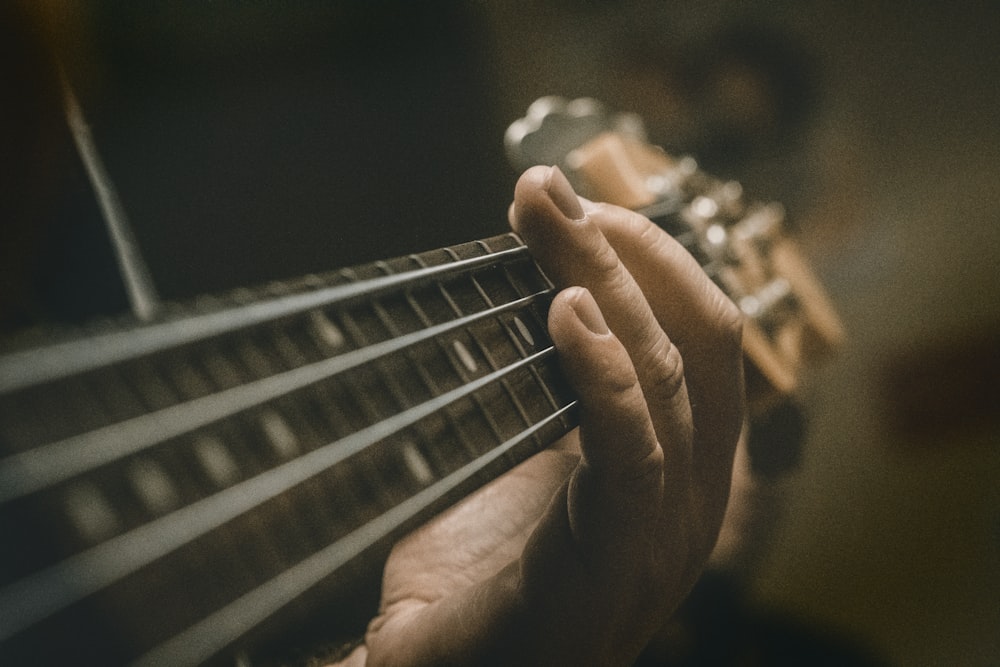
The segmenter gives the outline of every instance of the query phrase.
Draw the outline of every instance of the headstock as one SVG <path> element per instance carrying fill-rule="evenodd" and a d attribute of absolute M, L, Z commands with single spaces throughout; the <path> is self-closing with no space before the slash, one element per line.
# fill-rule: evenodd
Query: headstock
<path fill-rule="evenodd" d="M 744 343 L 751 408 L 760 412 L 794 392 L 804 366 L 834 349 L 844 337 L 842 324 L 821 286 L 784 228 L 785 213 L 781 204 L 748 201 L 738 182 L 718 180 L 701 171 L 693 157 L 675 158 L 647 143 L 640 119 L 632 114 L 610 114 L 597 100 L 544 97 L 534 103 L 523 118 L 510 125 L 505 138 L 509 159 L 520 170 L 536 164 L 556 164 L 565 172 L 579 192 L 588 198 L 609 202 L 640 211 L 665 228 L 695 256 L 715 282 L 733 299 L 745 314 Z"/>

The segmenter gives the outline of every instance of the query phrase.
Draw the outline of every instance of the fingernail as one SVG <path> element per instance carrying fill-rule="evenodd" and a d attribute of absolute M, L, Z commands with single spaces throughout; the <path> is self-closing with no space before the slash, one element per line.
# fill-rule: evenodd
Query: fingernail
<path fill-rule="evenodd" d="M 584 216 L 584 212 L 575 192 L 563 173 L 558 167 L 552 166 L 547 191 L 549 197 L 564 216 L 570 220 L 581 220 Z"/>
<path fill-rule="evenodd" d="M 577 288 L 581 292 L 572 302 L 572 307 L 578 318 L 584 325 L 588 329 L 593 333 L 599 335 L 604 335 L 609 333 L 609 328 L 598 305 L 589 291 L 584 288 Z"/>

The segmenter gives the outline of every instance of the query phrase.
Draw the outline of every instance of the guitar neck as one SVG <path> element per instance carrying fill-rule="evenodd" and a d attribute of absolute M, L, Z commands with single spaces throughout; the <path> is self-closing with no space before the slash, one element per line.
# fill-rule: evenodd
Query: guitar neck
<path fill-rule="evenodd" d="M 236 292 L 160 322 L 9 354 L 0 361 L 0 429 L 5 455 L 0 461 L 0 516 L 9 547 L 3 551 L 0 630 L 4 656 L 60 659 L 93 651 L 93 659 L 178 664 L 201 662 L 316 586 L 336 587 L 351 563 L 548 444 L 574 426 L 573 400 L 562 383 L 544 324 L 552 288 L 514 235 L 504 236 L 271 287 L 270 293 Z M 85 630 L 86 642 L 51 642 L 53 634 Z"/>

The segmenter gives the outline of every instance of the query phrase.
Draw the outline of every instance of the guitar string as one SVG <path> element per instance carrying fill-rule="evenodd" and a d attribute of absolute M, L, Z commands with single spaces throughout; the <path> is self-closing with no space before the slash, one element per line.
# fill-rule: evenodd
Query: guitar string
<path fill-rule="evenodd" d="M 487 409 L 480 395 L 474 395 L 472 399 L 477 415 L 482 417 L 488 428 L 493 439 L 498 442 L 502 441 L 499 428 L 490 410 Z M 457 360 L 455 354 L 448 354 L 441 338 L 436 338 L 435 342 L 450 367 L 463 383 L 470 380 L 469 370 L 462 361 Z M 468 426 L 462 424 L 450 414 L 445 413 L 446 419 L 466 451 L 474 453 L 468 433 Z M 406 300 L 424 326 L 428 326 L 432 320 L 419 300 L 415 299 L 412 292 L 407 292 Z M 457 317 L 461 315 L 456 309 L 451 297 L 443 283 L 439 282 L 434 285 L 434 290 L 448 306 L 452 314 Z M 419 255 L 415 255 L 411 258 L 418 266 L 423 267 L 427 265 Z M 428 378 L 432 384 L 434 379 Z"/>
<path fill-rule="evenodd" d="M 423 363 L 411 352 L 400 355 L 405 361 L 407 371 L 402 373 L 397 369 L 390 369 L 380 365 L 377 372 L 389 389 L 397 410 L 407 409 L 423 391 L 434 396 L 443 392 Z M 432 325 L 414 305 L 416 301 L 408 291 L 399 303 L 391 304 L 375 301 L 371 304 L 373 313 L 382 329 L 392 337 L 403 335 L 399 324 L 404 318 L 415 317 L 419 327 L 426 327 Z M 422 480 L 433 479 L 432 465 L 424 455 L 430 455 L 432 459 L 441 454 L 441 448 L 435 446 L 436 438 L 425 429 L 414 429 L 414 442 L 405 444 L 404 458 L 411 474 Z M 463 439 L 449 410 L 441 415 L 449 422 L 462 450 L 468 450 L 468 443 Z M 388 275 L 395 271 L 385 262 L 376 262 L 374 266 Z M 399 378 L 408 376 L 418 381 L 408 387 L 400 383 Z M 366 332 L 359 331 L 354 335 L 359 342 L 368 345 Z M 434 374 L 439 376 L 446 373 L 439 366 Z M 442 339 L 435 339 L 436 346 L 440 348 Z M 453 357 L 446 354 L 445 358 L 454 363 Z M 465 382 L 469 379 L 462 376 L 461 381 Z M 473 400 L 478 409 L 480 402 Z M 435 462 L 434 466 L 441 466 L 441 462 Z"/>
<path fill-rule="evenodd" d="M 506 379 L 501 380 L 500 384 L 514 408 L 516 413 L 523 424 L 530 425 L 531 421 L 517 393 Z M 481 337 L 470 331 L 470 336 L 491 368 L 495 369 L 500 366 L 495 358 L 494 349 L 503 349 L 499 346 L 493 347 L 485 343 Z M 484 300 L 488 307 L 493 306 L 474 276 L 469 276 L 473 286 L 480 298 Z M 501 328 L 509 340 L 514 337 L 509 328 L 501 323 Z M 525 356 L 524 351 L 519 349 L 520 356 Z M 519 348 L 515 339 L 513 343 L 516 349 Z M 459 307 L 456 302 L 454 307 Z"/>
<path fill-rule="evenodd" d="M 48 487 L 54 484 L 207 425 L 367 363 L 470 325 L 481 320 L 524 307 L 545 296 L 548 292 L 536 293 L 492 309 L 469 315 L 402 336 L 213 394 L 167 407 L 163 409 L 12 455 L 0 461 L 0 502 L 8 501 Z"/>
<path fill-rule="evenodd" d="M 50 567 L 14 582 L 0 591 L 0 641 L 84 597 L 103 588 L 228 521 L 250 510 L 423 419 L 513 373 L 553 355 L 556 350 L 550 346 L 505 367 L 326 445 L 119 536 L 95 546 Z"/>
<path fill-rule="evenodd" d="M 508 393 L 515 407 L 525 424 L 531 424 L 532 421 L 524 404 L 518 394 L 505 380 L 502 385 Z M 526 356 L 527 352 L 519 337 L 510 324 L 502 323 L 502 329 L 508 340 L 515 348 L 520 356 Z M 470 279 L 476 291 L 489 308 L 494 307 L 494 303 L 475 275 L 471 275 Z M 543 389 L 543 393 L 551 400 L 546 383 L 542 382 L 535 367 L 530 367 L 530 371 L 535 382 Z M 551 408 L 556 408 L 556 404 L 552 404 Z"/>
<path fill-rule="evenodd" d="M 524 245 L 485 255 L 356 283 L 337 285 L 251 304 L 111 333 L 53 344 L 43 348 L 12 352 L 0 358 L 0 395 L 5 393 L 143 356 L 323 307 L 348 305 L 354 302 L 371 299 L 393 289 L 418 287 L 449 276 L 528 257 L 528 250 Z"/>
<path fill-rule="evenodd" d="M 535 424 L 361 527 L 249 592 L 156 647 L 134 662 L 135 666 L 168 664 L 183 665 L 201 663 L 322 581 L 356 556 L 402 527 L 491 464 L 540 432 L 543 428 L 568 416 L 577 407 L 574 400 Z"/>
<path fill-rule="evenodd" d="M 550 385 L 540 374 L 537 367 L 533 366 L 531 371 L 547 402 L 551 408 L 556 408 L 558 403 L 553 395 Z M 522 356 L 527 353 L 518 336 L 513 336 L 512 339 L 518 347 L 519 351 Z M 513 282 L 508 267 L 505 266 L 501 269 L 508 284 L 513 286 Z M 544 328 L 548 328 L 546 324 L 541 322 L 537 319 L 537 314 L 533 313 L 529 309 L 525 311 L 534 318 L 534 322 Z M 538 274 L 544 279 L 546 284 L 549 289 L 554 289 L 554 284 L 545 277 L 542 273 Z"/>
<path fill-rule="evenodd" d="M 436 286 L 439 293 L 443 298 L 448 307 L 455 317 L 461 317 L 465 315 L 459 303 L 459 290 L 453 288 L 451 289 L 443 283 L 438 283 Z M 492 436 L 500 440 L 502 429 L 496 418 L 493 410 L 486 409 L 481 400 L 478 396 L 475 402 L 478 410 L 488 423 Z M 480 355 L 486 362 L 489 368 L 494 371 L 499 368 L 488 348 L 473 331 L 469 330 L 466 333 Z M 452 261 L 456 261 L 460 258 L 452 248 L 445 248 L 444 252 L 450 256 Z M 466 365 L 462 372 L 463 381 L 468 381 L 469 373 L 475 371 Z M 509 384 L 505 380 L 501 385 L 505 392 L 510 395 Z M 471 353 L 466 349 L 466 354 L 471 357 Z"/>

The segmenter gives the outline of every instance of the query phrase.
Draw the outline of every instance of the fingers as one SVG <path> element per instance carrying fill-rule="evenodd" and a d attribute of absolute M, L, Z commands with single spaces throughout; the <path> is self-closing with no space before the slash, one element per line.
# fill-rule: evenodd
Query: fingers
<path fill-rule="evenodd" d="M 596 302 L 586 288 L 574 287 L 563 291 L 555 299 L 550 310 L 549 329 L 569 381 L 577 394 L 581 409 L 581 450 L 585 464 L 607 480 L 609 492 L 616 493 L 623 489 L 630 494 L 630 501 L 640 503 L 649 502 L 655 498 L 636 498 L 634 490 L 647 488 L 658 497 L 662 483 L 662 454 L 635 370 L 625 349 L 609 328 Z"/>
<path fill-rule="evenodd" d="M 707 276 L 695 260 L 668 234 L 643 216 L 619 207 L 595 204 L 588 213 L 641 288 L 648 302 L 684 358 L 687 387 L 700 446 L 695 459 L 696 471 L 705 476 L 728 475 L 734 446 L 742 425 L 745 397 L 741 343 L 742 315 L 737 307 Z"/>
<path fill-rule="evenodd" d="M 559 170 L 540 166 L 525 172 L 518 184 L 509 216 L 541 266 L 560 290 L 549 311 L 549 330 L 567 377 L 581 404 L 580 461 L 546 506 L 526 543 L 518 531 L 519 560 L 504 564 L 509 552 L 499 548 L 486 551 L 504 555 L 492 566 L 467 577 L 450 577 L 429 596 L 410 593 L 388 606 L 368 630 L 369 663 L 383 664 L 404 656 L 407 664 L 627 664 L 637 655 L 659 622 L 677 606 L 700 572 L 716 536 L 728 492 L 729 468 L 743 409 L 739 314 L 677 243 L 643 218 L 618 207 L 581 203 Z M 432 570 L 441 564 L 440 549 L 428 552 Z M 487 513 L 475 513 L 468 525 L 480 527 Z"/>
<path fill-rule="evenodd" d="M 710 480 L 727 475 L 733 447 L 742 422 L 744 393 L 742 382 L 741 315 L 731 301 L 711 282 L 693 258 L 664 231 L 637 213 L 611 205 L 580 203 L 559 171 L 538 167 L 528 171 L 519 182 L 511 212 L 511 223 L 524 237 L 542 267 L 559 287 L 583 284 L 595 295 L 611 326 L 628 349 L 648 401 L 653 408 L 656 431 L 663 442 L 669 427 L 662 421 L 683 418 L 680 403 L 690 404 L 688 421 L 693 422 L 700 446 L 694 454 L 697 474 Z"/>
<path fill-rule="evenodd" d="M 689 458 L 692 435 L 690 410 L 680 355 L 655 317 L 641 290 L 595 223 L 586 215 L 570 185 L 557 168 L 536 167 L 527 171 L 518 182 L 512 214 L 512 225 L 524 238 L 541 266 L 558 287 L 583 286 L 591 292 L 611 329 L 622 343 L 634 368 L 646 402 L 656 407 L 652 412 L 653 427 L 672 469 L 684 469 Z"/>

